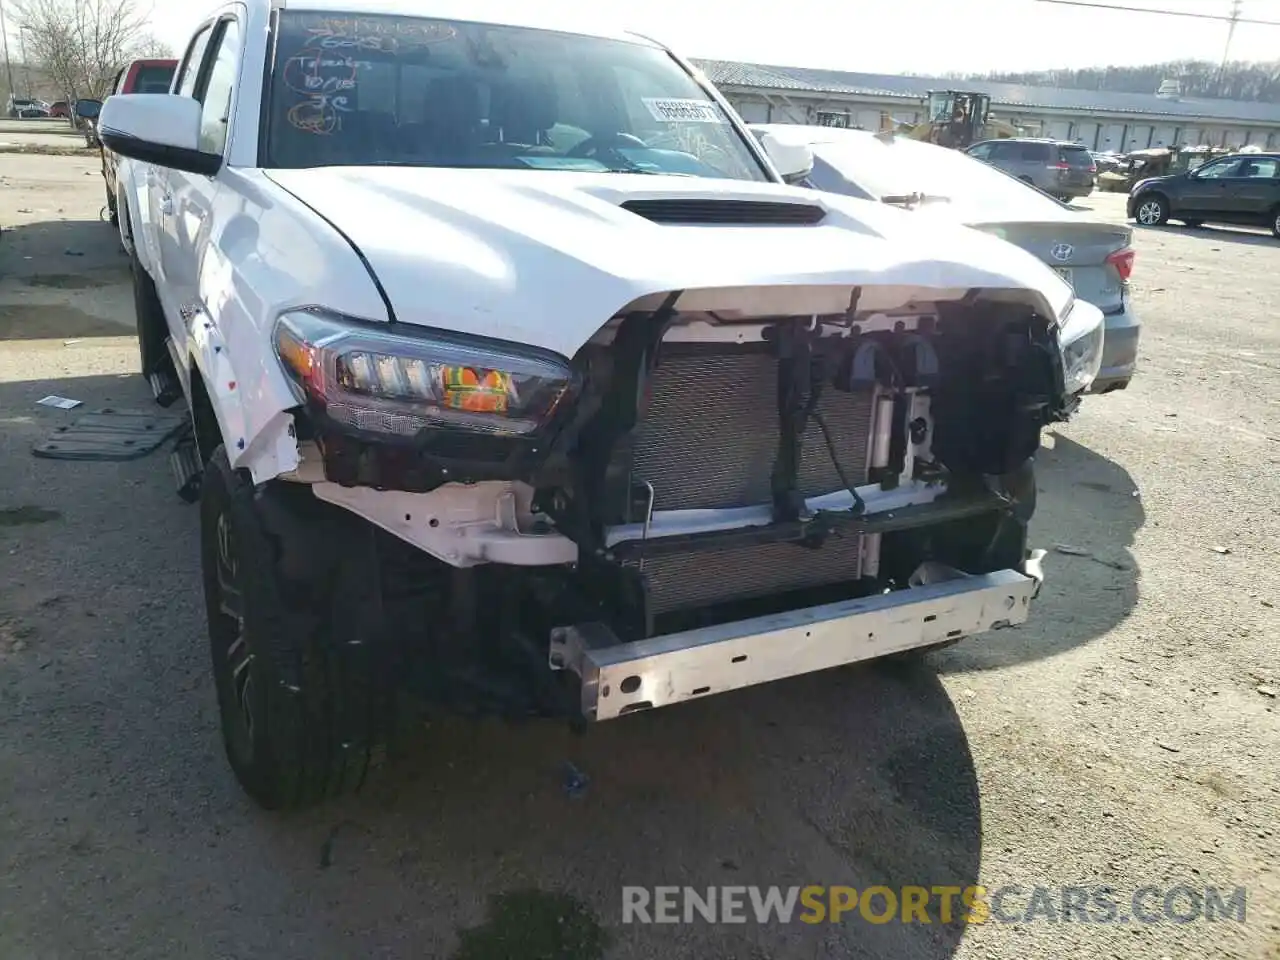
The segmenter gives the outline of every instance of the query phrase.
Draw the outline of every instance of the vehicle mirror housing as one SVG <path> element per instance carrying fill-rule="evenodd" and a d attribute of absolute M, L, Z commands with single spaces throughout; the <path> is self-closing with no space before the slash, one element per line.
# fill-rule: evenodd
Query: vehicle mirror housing
<path fill-rule="evenodd" d="M 102 106 L 98 121 L 99 135 L 105 146 L 123 156 L 160 166 L 208 176 L 215 175 L 222 166 L 223 156 L 200 151 L 201 104 L 193 98 L 170 94 L 125 94 L 111 96 Z"/>
<path fill-rule="evenodd" d="M 74 102 L 73 108 L 72 112 L 77 119 L 88 120 L 93 120 L 98 118 L 103 104 L 100 100 L 88 98 L 82 98 Z"/>
<path fill-rule="evenodd" d="M 812 171 L 814 164 L 814 155 L 812 149 L 806 144 L 781 142 L 770 130 L 759 133 L 759 140 L 777 171 L 786 183 L 793 183 L 809 175 Z"/>

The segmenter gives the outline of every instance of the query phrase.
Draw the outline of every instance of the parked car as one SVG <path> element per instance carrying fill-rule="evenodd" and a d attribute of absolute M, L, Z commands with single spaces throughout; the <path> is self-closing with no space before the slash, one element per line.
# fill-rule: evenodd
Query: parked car
<path fill-rule="evenodd" d="M 71 119 L 71 106 L 69 102 L 64 100 L 59 100 L 50 105 L 49 116 L 53 118 L 67 119 Z"/>
<path fill-rule="evenodd" d="M 188 400 L 194 441 L 175 456 L 182 490 L 198 495 L 206 612 L 226 755 L 245 790 L 268 808 L 304 805 L 361 783 L 402 681 L 427 699 L 471 710 L 601 721 L 854 661 L 927 648 L 1026 620 L 1040 578 L 1026 541 L 1041 428 L 1069 416 L 1100 363 L 1103 317 L 1034 257 L 992 236 L 784 183 L 813 164 L 808 149 L 753 137 L 725 99 L 685 61 L 654 41 L 537 5 L 467 4 L 464 20 L 433 18 L 433 1 L 321 0 L 238 0 L 198 27 L 171 94 L 110 96 L 100 115 L 102 141 L 140 170 L 120 205 L 120 235 L 131 252 L 142 368 L 160 401 Z M 323 51 L 356 47 L 359 61 Z"/>
<path fill-rule="evenodd" d="M 1162 225 L 1172 218 L 1194 227 L 1210 222 L 1226 224 L 1269 227 L 1276 237 L 1280 239 L 1280 153 L 1250 153 L 1229 156 L 1207 162 L 1190 171 L 1140 180 L 1133 185 L 1127 204 L 1128 216 L 1144 226 Z"/>
<path fill-rule="evenodd" d="M 1059 273 L 1079 296 L 1098 307 L 1105 316 L 1106 329 L 1102 367 L 1089 390 L 1099 394 L 1125 388 L 1134 375 L 1141 327 L 1130 296 L 1129 279 L 1133 266 L 1132 229 L 1073 209 L 1003 172 L 957 152 L 905 138 L 817 126 L 752 124 L 751 130 L 810 147 L 815 163 L 806 182 L 815 189 L 906 206 L 922 216 L 957 221 L 998 236 L 1031 253 Z"/>
<path fill-rule="evenodd" d="M 1064 200 L 1086 197 L 1093 191 L 1097 169 L 1092 154 L 1082 143 L 1034 138 L 1009 138 L 981 141 L 965 150 L 968 155 L 1005 171 L 1018 179 L 1035 186 L 1054 197 Z"/>
<path fill-rule="evenodd" d="M 10 118 L 19 119 L 37 119 L 49 116 L 49 106 L 41 101 L 28 98 L 17 98 L 10 96 L 8 104 L 8 114 Z"/>
<path fill-rule="evenodd" d="M 170 90 L 178 64 L 175 59 L 139 59 L 128 64 L 117 73 L 108 96 L 127 94 L 167 94 Z M 96 112 L 86 130 L 86 138 L 92 137 L 91 146 L 97 145 L 100 149 L 107 206 L 112 224 L 118 222 L 118 198 L 121 192 L 120 179 L 120 155 L 103 147 L 98 136 L 96 126 Z"/>
<path fill-rule="evenodd" d="M 1090 154 L 1094 162 L 1097 177 L 1099 177 L 1104 173 L 1116 170 L 1123 163 L 1124 159 L 1123 155 L 1113 152 L 1097 152 L 1091 151 Z"/>

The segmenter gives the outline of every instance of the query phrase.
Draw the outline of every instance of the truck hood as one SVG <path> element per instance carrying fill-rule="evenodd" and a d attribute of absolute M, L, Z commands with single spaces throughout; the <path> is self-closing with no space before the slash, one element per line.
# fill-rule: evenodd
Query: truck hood
<path fill-rule="evenodd" d="M 1024 301 L 1049 319 L 1062 320 L 1073 300 L 1067 285 L 1037 259 L 1014 246 L 972 230 L 865 201 L 776 184 L 649 175 L 382 167 L 326 167 L 265 171 L 265 175 L 337 228 L 365 258 L 399 321 L 539 346 L 570 357 L 614 316 L 637 301 L 676 290 L 689 291 L 701 307 L 767 315 L 838 312 L 848 306 L 854 286 L 883 296 L 860 302 L 883 310 L 915 300 L 956 300 L 977 288 L 999 299 Z M 806 225 L 710 223 L 696 211 L 723 200 L 806 204 L 826 210 L 819 224 Z M 657 222 L 623 207 L 623 202 L 674 201 L 696 222 Z"/>

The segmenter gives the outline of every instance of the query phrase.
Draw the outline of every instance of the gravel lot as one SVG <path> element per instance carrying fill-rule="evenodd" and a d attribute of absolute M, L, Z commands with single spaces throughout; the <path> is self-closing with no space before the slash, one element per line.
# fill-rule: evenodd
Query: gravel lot
<path fill-rule="evenodd" d="M 0 709 L 0 958 L 125 957 L 421 958 L 923 958 L 1280 958 L 1280 718 L 1277 713 L 1280 582 L 1280 325 L 1280 243 L 1258 233 L 1171 228 L 1137 233 L 1136 297 L 1145 325 L 1140 374 L 1129 391 L 1089 400 L 1075 422 L 1051 433 L 1042 460 L 1038 543 L 1077 546 L 1089 554 L 1050 552 L 1046 592 L 1031 624 L 934 655 L 927 669 L 860 668 L 812 676 L 610 723 L 577 738 L 557 725 L 507 726 L 440 720 L 421 731 L 360 797 L 287 819 L 257 812 L 234 785 L 218 737 L 197 570 L 196 512 L 175 497 L 163 455 L 128 464 L 60 463 L 31 457 L 32 443 L 70 415 L 34 404 L 46 394 L 146 408 L 149 396 L 136 372 L 126 261 L 99 213 L 103 191 L 94 158 L 0 155 Z M 640 926 L 621 924 L 622 885 L 843 884 L 876 885 L 1111 885 L 1123 904 L 1141 886 L 1248 887 L 1246 922 L 1070 923 L 1044 918 L 968 926 L 883 923 Z M 565 791 L 566 760 L 592 778 L 581 797 Z M 1120 220 L 1123 198 L 1103 194 L 1082 203 Z"/>

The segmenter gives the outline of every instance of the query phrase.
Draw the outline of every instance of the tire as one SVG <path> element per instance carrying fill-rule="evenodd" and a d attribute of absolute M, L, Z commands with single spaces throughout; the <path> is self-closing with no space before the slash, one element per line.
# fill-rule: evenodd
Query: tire
<path fill-rule="evenodd" d="M 162 371 L 172 372 L 172 361 L 166 343 L 168 332 L 167 325 L 154 283 L 142 266 L 135 250 L 131 255 L 131 270 L 136 319 L 136 327 L 142 373 L 145 378 Z"/>
<path fill-rule="evenodd" d="M 211 652 L 225 752 L 238 782 L 256 803 L 269 810 L 300 809 L 359 788 L 377 761 L 393 715 L 391 668 L 382 655 L 384 630 L 377 580 L 372 528 L 350 514 L 317 501 L 305 486 L 276 482 L 257 493 L 248 477 L 231 469 L 224 447 L 217 447 L 204 473 L 200 507 L 202 567 Z"/>
<path fill-rule="evenodd" d="M 1280 240 L 1280 206 L 1278 206 L 1271 211 L 1271 228 L 1273 235 Z"/>
<path fill-rule="evenodd" d="M 1158 226 L 1167 223 L 1169 216 L 1168 202 L 1162 194 L 1145 194 L 1139 198 L 1135 206 L 1134 219 L 1140 224 L 1147 226 Z"/>
<path fill-rule="evenodd" d="M 118 228 L 119 224 L 119 214 L 117 202 L 115 197 L 110 190 L 106 190 L 106 206 L 110 215 L 110 221 L 112 225 Z"/>

